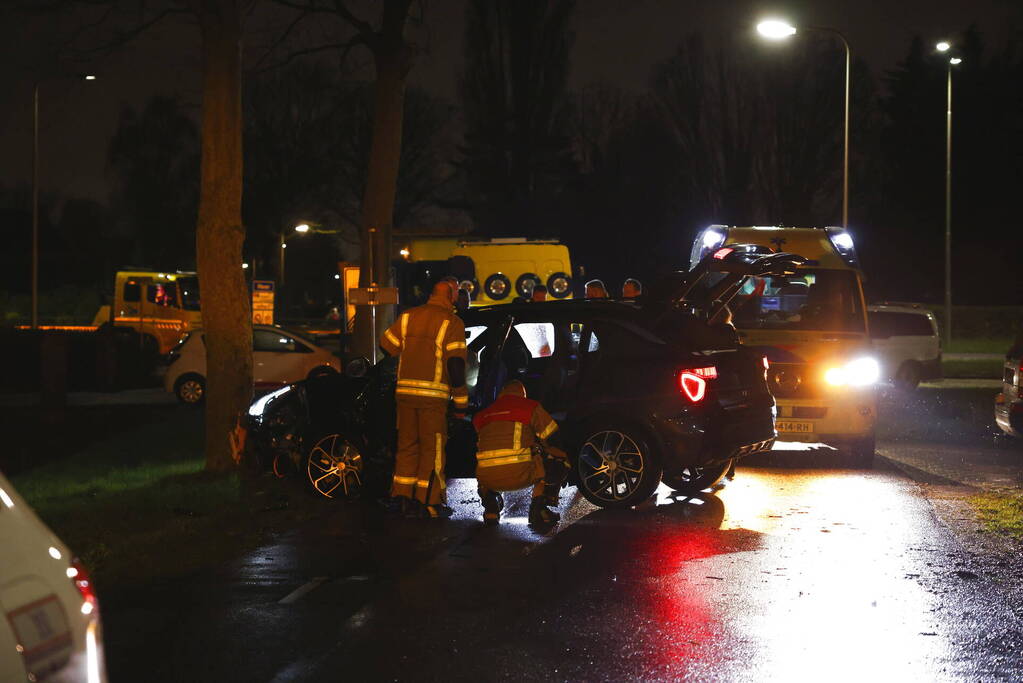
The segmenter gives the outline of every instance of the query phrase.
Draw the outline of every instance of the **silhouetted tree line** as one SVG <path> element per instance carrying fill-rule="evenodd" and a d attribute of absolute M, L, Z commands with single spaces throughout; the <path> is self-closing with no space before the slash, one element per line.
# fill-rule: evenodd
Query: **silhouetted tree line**
<path fill-rule="evenodd" d="M 653 69 L 641 93 L 593 83 L 573 93 L 568 87 L 575 3 L 565 0 L 472 0 L 467 6 L 463 66 L 456 105 L 414 88 L 405 93 L 403 141 L 394 217 L 396 230 L 459 224 L 467 214 L 479 235 L 558 236 L 571 245 L 576 262 L 611 280 L 685 267 L 694 233 L 708 223 L 830 225 L 840 223 L 843 55 L 839 44 L 810 35 L 783 47 L 693 33 Z M 307 269 L 305 287 L 337 258 L 358 259 L 360 222 L 373 125 L 371 88 L 328 62 L 310 57 L 248 78 L 244 92 L 246 254 L 260 260 L 263 274 L 276 274 L 279 234 L 301 220 L 343 231 L 315 248 L 318 267 Z M 858 240 L 873 297 L 938 301 L 942 288 L 944 197 L 944 108 L 946 63 L 917 38 L 895 68 L 877 78 L 861 61 L 853 64 L 850 226 Z M 115 187 L 108 204 L 43 198 L 43 268 L 49 284 L 104 285 L 115 266 L 131 262 L 165 268 L 192 267 L 198 180 L 198 137 L 194 112 L 177 99 L 160 96 L 138 111 L 125 109 L 108 155 Z M 1018 303 L 1023 269 L 1016 266 L 1023 236 L 1015 197 L 1023 179 L 1023 60 L 1019 40 L 991 49 L 972 28 L 958 41 L 964 61 L 955 71 L 953 217 L 957 303 Z M 26 282 L 27 230 L 10 230 L 12 248 L 1 257 L 14 289 Z M 0 213 L 8 225 L 28 225 L 28 192 L 11 188 L 0 193 Z"/>

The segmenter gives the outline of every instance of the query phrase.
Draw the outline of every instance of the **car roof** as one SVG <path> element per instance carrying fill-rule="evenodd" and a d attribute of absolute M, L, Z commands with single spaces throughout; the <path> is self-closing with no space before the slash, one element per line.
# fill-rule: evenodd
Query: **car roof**
<path fill-rule="evenodd" d="M 560 317 L 566 315 L 633 318 L 639 314 L 640 310 L 635 303 L 611 299 L 569 299 L 540 302 L 514 302 L 506 304 L 498 304 L 471 308 L 462 315 L 468 320 L 477 316 L 487 318 L 497 315 L 555 315 Z"/>
<path fill-rule="evenodd" d="M 923 315 L 933 318 L 933 313 L 929 310 L 925 308 L 917 306 L 900 304 L 872 304 L 867 306 L 868 312 L 884 312 L 901 313 Z"/>

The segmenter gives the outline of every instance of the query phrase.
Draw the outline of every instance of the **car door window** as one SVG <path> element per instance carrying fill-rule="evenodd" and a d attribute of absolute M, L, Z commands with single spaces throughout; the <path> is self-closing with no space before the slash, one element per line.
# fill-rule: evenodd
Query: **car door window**
<path fill-rule="evenodd" d="M 257 352 L 294 352 L 299 351 L 299 344 L 291 337 L 281 333 L 269 330 L 255 330 L 253 336 L 253 350 Z"/>
<path fill-rule="evenodd" d="M 529 352 L 532 359 L 548 358 L 553 355 L 556 347 L 555 343 L 554 324 L 550 322 L 529 322 L 516 324 L 515 328 Z"/>

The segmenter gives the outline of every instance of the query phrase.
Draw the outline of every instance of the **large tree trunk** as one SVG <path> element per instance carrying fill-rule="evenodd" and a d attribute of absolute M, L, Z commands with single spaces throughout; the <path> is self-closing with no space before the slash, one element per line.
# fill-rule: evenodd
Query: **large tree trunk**
<path fill-rule="evenodd" d="M 241 218 L 242 174 L 241 55 L 241 15 L 237 0 L 199 0 L 197 12 L 202 35 L 202 146 L 200 198 L 196 240 L 202 316 L 207 354 L 206 421 L 205 445 L 207 470 L 224 471 L 233 468 L 239 461 L 245 434 L 241 419 L 250 402 L 252 393 L 252 333 L 249 295 L 241 266 L 244 229 Z"/>
<path fill-rule="evenodd" d="M 402 142 L 403 108 L 407 74 L 411 66 L 411 49 L 405 41 L 404 30 L 411 0 L 385 0 L 381 28 L 370 44 L 375 59 L 376 79 L 374 90 L 374 123 L 366 187 L 362 207 L 360 287 L 370 285 L 370 253 L 373 260 L 373 278 L 382 286 L 390 285 L 391 235 Z M 357 312 L 355 332 L 355 348 L 361 354 L 371 358 L 372 349 L 369 307 L 359 306 Z M 390 307 L 379 307 L 377 313 L 377 341 L 391 316 Z"/>

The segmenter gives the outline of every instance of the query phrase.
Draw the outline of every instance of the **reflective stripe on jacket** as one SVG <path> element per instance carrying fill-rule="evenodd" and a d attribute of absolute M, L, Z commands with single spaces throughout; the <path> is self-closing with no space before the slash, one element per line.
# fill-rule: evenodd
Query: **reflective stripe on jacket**
<path fill-rule="evenodd" d="M 556 431 L 557 424 L 538 402 L 513 395 L 502 395 L 490 406 L 476 415 L 473 421 L 478 431 L 477 462 L 478 467 L 490 467 L 531 461 L 533 457 L 532 447 L 539 441 L 543 441 Z"/>
<path fill-rule="evenodd" d="M 453 398 L 456 408 L 465 409 L 468 405 L 467 386 L 451 389 L 446 361 L 454 357 L 466 360 L 466 350 L 464 324 L 452 311 L 448 303 L 438 297 L 431 297 L 427 304 L 413 308 L 403 313 L 382 336 L 381 345 L 392 355 L 400 355 L 397 379 L 396 395 L 446 401 Z"/>

